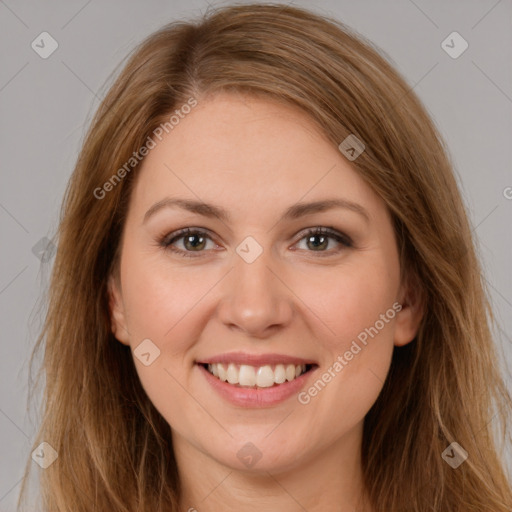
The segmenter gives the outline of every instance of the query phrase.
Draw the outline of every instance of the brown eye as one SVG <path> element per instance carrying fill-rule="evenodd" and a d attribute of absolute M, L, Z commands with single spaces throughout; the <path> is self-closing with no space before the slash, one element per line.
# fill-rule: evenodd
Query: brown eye
<path fill-rule="evenodd" d="M 306 249 L 310 252 L 339 252 L 340 249 L 333 248 L 333 251 L 327 250 L 330 244 L 330 241 L 334 240 L 339 245 L 341 245 L 346 248 L 352 247 L 352 242 L 349 237 L 331 228 L 318 227 L 307 231 L 304 237 L 299 242 L 306 239 Z"/>
<path fill-rule="evenodd" d="M 308 235 L 307 240 L 308 248 L 320 249 L 324 249 L 327 248 L 330 237 L 325 235 L 318 235 L 314 234 L 316 235 Z"/>
<path fill-rule="evenodd" d="M 187 228 L 176 233 L 174 233 L 169 236 L 164 237 L 160 244 L 163 247 L 179 254 L 185 257 L 194 257 L 196 253 L 204 252 L 208 240 L 213 242 L 209 235 L 203 230 Z M 180 241 L 181 241 L 183 249 L 174 246 Z"/>
<path fill-rule="evenodd" d="M 205 246 L 205 238 L 199 234 L 190 234 L 183 237 L 179 237 L 184 239 L 183 243 L 186 249 L 194 251 L 203 249 Z"/>

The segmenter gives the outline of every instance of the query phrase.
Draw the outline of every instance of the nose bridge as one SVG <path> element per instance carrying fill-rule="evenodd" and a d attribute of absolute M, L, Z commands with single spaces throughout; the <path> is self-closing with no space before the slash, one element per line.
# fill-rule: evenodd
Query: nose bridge
<path fill-rule="evenodd" d="M 255 245 L 250 239 L 241 243 L 237 249 L 238 259 L 233 270 L 224 285 L 222 301 L 219 307 L 219 316 L 222 322 L 231 327 L 235 326 L 253 336 L 262 335 L 268 328 L 288 323 L 291 317 L 292 310 L 291 299 L 286 288 L 276 275 L 278 271 L 274 270 L 275 265 L 272 261 L 272 251 L 264 250 L 257 254 Z"/>

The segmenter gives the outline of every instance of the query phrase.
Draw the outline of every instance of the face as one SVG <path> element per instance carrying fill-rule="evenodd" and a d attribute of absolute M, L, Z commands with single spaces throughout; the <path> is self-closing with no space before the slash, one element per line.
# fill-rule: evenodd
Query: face
<path fill-rule="evenodd" d="M 136 369 L 147 395 L 171 427 L 175 450 L 193 451 L 206 460 L 249 471 L 283 471 L 306 462 L 331 447 L 342 450 L 360 442 L 363 419 L 377 398 L 389 368 L 393 347 L 412 341 L 420 318 L 401 281 L 399 259 L 391 219 L 384 203 L 358 175 L 351 165 L 303 113 L 285 105 L 251 97 L 221 94 L 199 102 L 149 153 L 138 170 L 123 233 L 119 281 L 110 280 L 112 327 L 117 340 L 132 347 Z"/>

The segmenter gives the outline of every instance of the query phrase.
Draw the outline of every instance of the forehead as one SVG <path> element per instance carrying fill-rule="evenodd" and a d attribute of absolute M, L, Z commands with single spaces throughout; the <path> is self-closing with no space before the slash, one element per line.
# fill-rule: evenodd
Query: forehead
<path fill-rule="evenodd" d="M 263 208 L 272 209 L 298 202 L 309 201 L 337 196 L 363 203 L 369 208 L 379 207 L 379 199 L 348 162 L 305 113 L 292 106 L 265 99 L 222 93 L 202 101 L 164 136 L 148 154 L 139 169 L 133 201 L 147 208 L 154 202 L 168 196 L 177 196 L 225 205 L 226 209 L 244 209 L 256 216 Z"/>

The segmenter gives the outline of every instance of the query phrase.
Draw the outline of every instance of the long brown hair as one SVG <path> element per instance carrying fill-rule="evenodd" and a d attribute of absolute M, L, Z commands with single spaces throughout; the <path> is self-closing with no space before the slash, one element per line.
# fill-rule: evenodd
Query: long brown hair
<path fill-rule="evenodd" d="M 116 341 L 111 331 L 106 280 L 116 269 L 120 236 L 137 169 L 125 166 L 170 114 L 193 98 L 199 102 L 218 91 L 244 92 L 293 104 L 306 112 L 335 146 L 354 133 L 367 148 L 351 165 L 385 202 L 393 218 L 404 277 L 414 282 L 426 306 L 418 335 L 409 345 L 395 349 L 389 374 L 379 398 L 365 418 L 362 457 L 366 488 L 376 511 L 511 512 L 512 492 L 497 448 L 494 427 L 500 424 L 504 434 L 511 401 L 499 372 L 490 329 L 492 319 L 469 225 L 444 143 L 421 103 L 405 81 L 371 44 L 341 23 L 289 6 L 259 4 L 227 7 L 208 13 L 196 23 L 170 23 L 143 41 L 129 59 L 102 102 L 91 124 L 67 190 L 61 216 L 45 325 L 33 353 L 45 346 L 43 372 L 46 379 L 41 422 L 34 448 L 45 440 L 58 452 L 58 459 L 41 473 L 42 510 L 54 512 L 126 511 L 178 511 L 180 491 L 169 426 L 143 391 L 128 347 Z M 469 458 L 455 470 L 444 461 L 441 454 L 455 440 L 467 451 Z M 125 165 L 122 178 L 109 187 L 103 187 Z M 24 495 L 32 461 L 28 462 L 20 498 Z"/>

